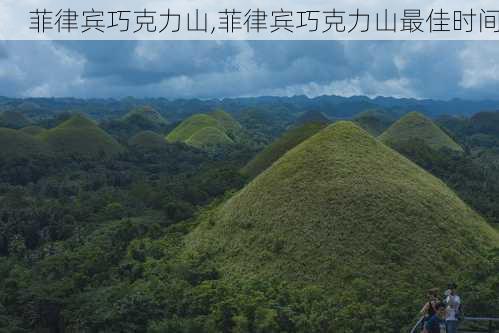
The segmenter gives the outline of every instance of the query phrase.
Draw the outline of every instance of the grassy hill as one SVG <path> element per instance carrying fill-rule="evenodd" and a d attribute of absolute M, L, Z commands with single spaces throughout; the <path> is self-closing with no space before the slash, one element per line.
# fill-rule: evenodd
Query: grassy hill
<path fill-rule="evenodd" d="M 205 127 L 194 133 L 189 139 L 184 142 L 187 144 L 199 148 L 203 148 L 215 146 L 226 145 L 234 143 L 232 139 L 225 133 L 221 130 L 215 127 Z"/>
<path fill-rule="evenodd" d="M 241 130 L 241 126 L 231 115 L 226 112 L 222 110 L 216 110 L 216 111 L 209 113 L 209 115 L 216 119 L 219 123 L 225 130 L 225 131 L 228 135 L 232 137 L 236 137 Z"/>
<path fill-rule="evenodd" d="M 17 129 L 25 127 L 29 125 L 30 125 L 31 121 L 25 116 L 22 113 L 14 111 L 5 111 L 0 113 L 0 127 L 5 127 Z"/>
<path fill-rule="evenodd" d="M 34 137 L 19 130 L 4 128 L 0 128 L 0 159 L 27 158 L 48 154 L 49 150 L 46 144 Z"/>
<path fill-rule="evenodd" d="M 103 156 L 108 157 L 115 155 L 123 151 L 123 147 L 112 137 L 99 127 L 91 120 L 81 115 L 76 114 L 56 127 L 41 133 L 38 137 L 49 144 L 54 151 L 68 155 L 73 156 L 91 158 L 95 158 Z"/>
<path fill-rule="evenodd" d="M 135 108 L 125 115 L 124 120 L 133 119 L 137 117 L 141 117 L 153 123 L 160 125 L 164 125 L 168 124 L 168 122 L 158 111 L 151 107 L 147 106 L 142 106 L 144 107 Z"/>
<path fill-rule="evenodd" d="M 254 157 L 241 171 L 241 173 L 252 178 L 256 176 L 269 167 L 282 156 L 287 152 L 325 127 L 326 123 L 308 123 L 295 128 L 290 129 L 279 138 L 268 146 L 261 152 Z"/>
<path fill-rule="evenodd" d="M 328 295 L 330 302 L 327 306 L 334 314 L 333 322 L 339 331 L 364 332 L 400 331 L 400 326 L 412 320 L 419 309 L 422 296 L 428 287 L 444 285 L 450 281 L 457 281 L 466 289 L 465 277 L 487 262 L 482 254 L 499 244 L 499 234 L 442 182 L 350 122 L 339 122 L 319 132 L 291 150 L 230 199 L 201 215 L 198 227 L 187 237 L 185 255 L 210 259 L 218 266 L 224 279 L 235 281 L 277 281 L 288 284 L 292 288 L 317 288 L 315 294 Z"/>
<path fill-rule="evenodd" d="M 223 129 L 215 118 L 206 114 L 197 114 L 190 117 L 183 121 L 172 131 L 167 135 L 166 139 L 171 142 L 184 142 L 186 141 L 199 130 L 206 127 L 213 127 Z"/>
<path fill-rule="evenodd" d="M 145 150 L 153 150 L 160 149 L 166 146 L 167 143 L 164 137 L 152 131 L 142 131 L 132 137 L 128 142 L 130 146 L 140 149 Z"/>
<path fill-rule="evenodd" d="M 353 121 L 373 136 L 378 136 L 384 132 L 388 128 L 397 120 L 397 116 L 394 114 L 384 110 L 380 109 L 375 109 L 362 112 L 354 117 Z"/>
<path fill-rule="evenodd" d="M 462 151 L 463 149 L 450 137 L 432 121 L 421 114 L 416 112 L 411 112 L 400 119 L 384 132 L 379 138 L 383 142 L 391 146 L 395 146 L 411 140 L 422 140 L 430 147 L 437 150 L 440 149 L 445 148 L 456 151 Z"/>
<path fill-rule="evenodd" d="M 35 136 L 40 134 L 46 131 L 46 129 L 42 127 L 38 126 L 29 126 L 21 129 L 19 130 L 22 132 L 26 134 L 33 135 Z"/>
<path fill-rule="evenodd" d="M 472 116 L 469 121 L 470 123 L 470 133 L 481 133 L 493 135 L 499 138 L 499 111 L 493 112 L 479 112 Z"/>
<path fill-rule="evenodd" d="M 219 145 L 232 144 L 241 130 L 241 126 L 228 113 L 221 111 L 217 111 L 207 114 L 197 114 L 190 117 L 185 120 L 166 136 L 168 142 L 181 142 L 198 147 L 207 147 L 215 145 Z"/>

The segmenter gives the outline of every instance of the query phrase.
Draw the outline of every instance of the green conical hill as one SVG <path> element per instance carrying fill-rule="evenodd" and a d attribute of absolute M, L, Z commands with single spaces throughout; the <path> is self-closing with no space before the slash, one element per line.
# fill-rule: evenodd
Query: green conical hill
<path fill-rule="evenodd" d="M 28 158 L 32 157 L 45 155 L 48 154 L 49 150 L 46 144 L 33 136 L 25 133 L 19 130 L 4 128 L 0 128 L 0 159 Z"/>
<path fill-rule="evenodd" d="M 463 149 L 450 137 L 432 121 L 421 114 L 416 112 L 411 112 L 406 115 L 396 122 L 383 133 L 379 138 L 383 142 L 391 146 L 396 146 L 412 140 L 421 140 L 430 147 L 437 150 L 444 148 L 456 151 L 463 151 Z"/>
<path fill-rule="evenodd" d="M 172 142 L 182 142 L 197 147 L 207 148 L 211 146 L 232 144 L 239 134 L 241 127 L 239 123 L 233 119 L 230 115 L 223 111 L 216 111 L 208 114 L 196 114 L 186 119 L 182 122 L 171 132 L 166 137 L 167 141 Z"/>
<path fill-rule="evenodd" d="M 241 130 L 241 126 L 231 115 L 226 112 L 222 110 L 219 110 L 209 113 L 209 115 L 215 118 L 219 123 L 226 131 L 227 133 L 237 135 L 240 130 Z"/>
<path fill-rule="evenodd" d="M 308 123 L 289 130 L 253 158 L 241 171 L 242 174 L 253 178 L 269 167 L 282 156 L 287 152 L 328 125 L 324 123 Z"/>
<path fill-rule="evenodd" d="M 199 148 L 209 147 L 213 146 L 224 145 L 232 144 L 234 142 L 224 132 L 219 129 L 215 127 L 204 127 L 191 136 L 188 140 L 185 141 L 186 144 Z"/>
<path fill-rule="evenodd" d="M 483 253 L 499 245 L 499 234 L 442 182 L 350 122 L 340 122 L 329 126 L 291 150 L 231 198 L 201 216 L 198 227 L 187 237 L 185 255 L 202 257 L 213 261 L 224 279 L 241 283 L 253 279 L 286 283 L 293 288 L 318 287 L 331 301 L 337 312 L 337 325 L 355 331 L 355 327 L 370 327 L 369 331 L 379 332 L 388 331 L 384 325 L 396 323 L 402 325 L 412 320 L 419 309 L 422 296 L 428 287 L 443 286 L 450 281 L 459 281 L 485 263 Z M 342 308 L 356 313 L 356 318 L 341 322 Z"/>
<path fill-rule="evenodd" d="M 186 141 L 199 130 L 206 127 L 214 127 L 216 128 L 221 127 L 218 121 L 214 118 L 206 114 L 196 114 L 186 119 L 182 122 L 171 132 L 167 135 L 166 139 L 171 142 L 184 142 Z"/>
<path fill-rule="evenodd" d="M 100 128 L 91 120 L 78 114 L 73 116 L 56 127 L 42 133 L 38 136 L 50 145 L 54 151 L 70 156 L 90 158 L 107 157 L 113 156 L 123 151 L 123 148 L 115 139 Z"/>
<path fill-rule="evenodd" d="M 132 110 L 126 115 L 125 114 L 124 120 L 132 119 L 135 117 L 142 117 L 151 122 L 155 124 L 160 125 L 168 124 L 168 122 L 158 111 L 153 108 L 148 106 L 143 106 L 145 107 L 136 108 Z"/>

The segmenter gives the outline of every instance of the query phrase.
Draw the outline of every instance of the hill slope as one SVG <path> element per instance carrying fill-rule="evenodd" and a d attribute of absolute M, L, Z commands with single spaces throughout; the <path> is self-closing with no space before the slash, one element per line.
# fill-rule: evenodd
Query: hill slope
<path fill-rule="evenodd" d="M 282 156 L 287 152 L 322 129 L 327 125 L 324 123 L 308 123 L 292 129 L 283 134 L 282 136 L 268 146 L 261 152 L 254 157 L 241 171 L 242 174 L 253 178 L 269 167 Z"/>
<path fill-rule="evenodd" d="M 46 131 L 46 129 L 42 127 L 38 126 L 29 126 L 21 129 L 20 130 L 21 132 L 35 136 L 40 134 Z"/>
<path fill-rule="evenodd" d="M 46 155 L 49 151 L 48 147 L 41 141 L 31 135 L 21 132 L 23 131 L 5 128 L 0 128 L 0 159 L 27 158 L 43 155 Z"/>
<path fill-rule="evenodd" d="M 167 135 L 166 139 L 171 142 L 184 142 L 186 141 L 199 130 L 206 127 L 213 127 L 217 128 L 221 127 L 216 119 L 206 114 L 197 114 L 188 118 L 183 121 L 172 131 Z"/>
<path fill-rule="evenodd" d="M 338 322 L 340 329 L 356 331 L 355 327 L 363 327 L 365 331 L 381 332 L 387 323 L 410 321 L 418 310 L 420 297 L 429 286 L 442 285 L 453 279 L 459 280 L 482 262 L 482 252 L 499 244 L 499 234 L 465 204 L 442 182 L 372 137 L 368 133 L 349 122 L 340 122 L 326 128 L 290 151 L 229 200 L 200 217 L 200 225 L 188 236 L 186 254 L 212 258 L 226 279 L 237 281 L 256 279 L 263 281 L 277 280 L 299 288 L 319 286 L 322 294 L 328 294 L 339 309 L 349 309 L 356 314 L 356 321 Z"/>
<path fill-rule="evenodd" d="M 304 124 L 311 123 L 330 123 L 330 120 L 320 112 L 318 111 L 308 111 L 298 117 L 294 124 L 294 126 L 300 126 Z"/>
<path fill-rule="evenodd" d="M 184 142 L 187 144 L 199 148 L 203 148 L 222 145 L 226 145 L 234 143 L 232 139 L 225 133 L 221 130 L 215 127 L 205 127 L 195 132 L 189 139 Z"/>
<path fill-rule="evenodd" d="M 209 147 L 215 145 L 219 145 L 232 144 L 237 137 L 241 128 L 240 124 L 236 121 L 228 114 L 222 111 L 217 111 L 207 114 L 197 114 L 190 117 L 185 120 L 166 136 L 168 142 L 181 142 L 198 147 Z"/>
<path fill-rule="evenodd" d="M 112 137 L 99 127 L 92 120 L 78 114 L 73 116 L 56 127 L 42 133 L 38 136 L 50 145 L 54 151 L 72 156 L 95 158 L 103 156 L 108 157 L 115 155 L 123 151 L 123 147 Z"/>
<path fill-rule="evenodd" d="M 376 109 L 365 111 L 355 116 L 353 120 L 357 124 L 372 135 L 374 136 L 378 136 L 384 132 L 388 128 L 397 120 L 397 116 L 387 111 L 380 109 L 381 110 Z"/>
<path fill-rule="evenodd" d="M 145 150 L 153 150 L 160 149 L 166 146 L 167 143 L 164 137 L 152 131 L 142 131 L 132 137 L 128 142 L 130 146 L 140 149 Z"/>
<path fill-rule="evenodd" d="M 21 113 L 20 112 L 12 111 L 5 111 L 0 113 L 0 127 L 5 127 L 17 129 L 22 128 L 28 126 L 31 122 L 28 118 Z"/>
<path fill-rule="evenodd" d="M 381 141 L 391 146 L 394 146 L 412 140 L 422 140 L 430 147 L 437 150 L 440 149 L 445 148 L 456 151 L 462 151 L 463 149 L 441 129 L 432 121 L 421 114 L 416 112 L 411 112 L 406 115 L 396 122 L 382 134 L 379 138 Z"/>
<path fill-rule="evenodd" d="M 125 115 L 124 120 L 129 120 L 127 119 L 138 117 L 142 117 L 148 121 L 160 125 L 164 125 L 168 123 L 168 121 L 157 111 L 151 107 L 147 106 L 143 106 L 145 107 L 136 108 L 132 110 L 127 114 Z"/>
<path fill-rule="evenodd" d="M 229 114 L 226 112 L 222 110 L 218 110 L 213 112 L 209 113 L 209 115 L 216 119 L 219 123 L 225 130 L 225 131 L 229 136 L 233 138 L 236 137 L 241 129 L 241 125 Z"/>

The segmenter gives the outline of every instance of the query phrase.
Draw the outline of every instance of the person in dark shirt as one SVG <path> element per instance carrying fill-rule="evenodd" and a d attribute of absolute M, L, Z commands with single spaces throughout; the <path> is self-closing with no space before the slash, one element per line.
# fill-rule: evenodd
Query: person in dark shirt
<path fill-rule="evenodd" d="M 428 300 L 424 305 L 420 312 L 420 314 L 424 316 L 423 318 L 421 330 L 422 332 L 424 329 L 425 323 L 436 313 L 435 308 L 436 305 L 439 301 L 437 294 L 438 296 L 438 288 L 433 288 L 428 291 Z"/>
<path fill-rule="evenodd" d="M 435 313 L 425 324 L 423 333 L 446 333 L 446 324 L 445 319 L 446 315 L 445 304 L 441 302 L 440 302 L 435 305 Z"/>

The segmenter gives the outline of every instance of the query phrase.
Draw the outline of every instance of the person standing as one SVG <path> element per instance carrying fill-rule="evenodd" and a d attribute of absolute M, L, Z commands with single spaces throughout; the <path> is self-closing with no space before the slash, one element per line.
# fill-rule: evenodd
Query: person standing
<path fill-rule="evenodd" d="M 422 330 L 424 330 L 424 326 L 427 321 L 436 314 L 436 308 L 435 310 L 436 305 L 439 301 L 438 296 L 438 288 L 433 288 L 428 291 L 427 298 L 428 300 L 424 305 L 420 312 L 421 315 L 423 315 L 422 326 Z"/>
<path fill-rule="evenodd" d="M 451 283 L 448 287 L 447 296 L 444 302 L 447 304 L 446 311 L 446 323 L 447 333 L 457 333 L 458 325 L 461 313 L 460 315 L 461 300 L 457 293 L 457 286 L 455 283 Z"/>
<path fill-rule="evenodd" d="M 435 305 L 435 314 L 425 323 L 423 331 L 425 333 L 447 333 L 446 326 L 446 320 L 445 322 L 446 314 L 446 307 L 444 303 L 440 302 Z"/>

